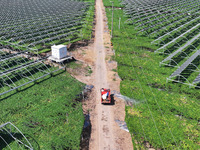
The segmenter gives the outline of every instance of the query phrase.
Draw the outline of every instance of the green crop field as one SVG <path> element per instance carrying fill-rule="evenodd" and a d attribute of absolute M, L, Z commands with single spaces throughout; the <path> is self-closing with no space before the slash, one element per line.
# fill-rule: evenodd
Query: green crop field
<path fill-rule="evenodd" d="M 23 133 L 28 139 L 32 145 L 34 149 L 48 150 L 53 149 L 59 150 L 60 149 L 70 149 L 77 150 L 79 149 L 82 130 L 84 119 L 81 102 L 76 101 L 76 95 L 80 93 L 83 89 L 84 84 L 79 82 L 73 78 L 66 72 L 62 72 L 53 77 L 44 79 L 40 81 L 37 81 L 37 84 L 27 85 L 29 86 L 24 87 L 17 91 L 14 91 L 0 98 L 0 124 L 7 122 L 11 122 L 20 129 Z M 15 142 L 8 139 L 10 148 L 17 150 L 19 145 Z M 0 139 L 1 143 L 0 145 L 0 149 L 9 149 L 9 147 Z M 5 138 L 0 131 L 0 135 Z"/>
<path fill-rule="evenodd" d="M 148 37 L 143 34 L 138 34 L 134 27 L 134 24 L 128 24 L 127 20 L 130 19 L 124 13 L 122 7 L 120 10 L 120 3 L 115 0 L 114 7 L 114 13 L 113 36 L 112 41 L 115 52 L 115 59 L 118 63 L 118 67 L 117 71 L 121 79 L 120 90 L 121 94 L 122 94 L 135 99 L 139 102 L 131 107 L 126 105 L 126 122 L 132 137 L 134 149 L 146 149 L 148 144 L 149 146 L 158 149 L 200 149 L 200 106 L 200 93 L 198 88 L 190 87 L 182 84 L 171 82 L 166 82 L 166 78 L 177 68 L 159 66 L 159 64 L 165 57 L 165 55 L 154 54 L 154 51 L 159 47 L 156 45 L 151 45 L 153 38 Z M 104 0 L 109 27 L 111 30 L 112 5 L 110 1 Z"/>
<path fill-rule="evenodd" d="M 0 55 L 1 59 L 0 78 L 0 129 L 0 149 L 14 149 L 12 150 L 25 149 L 27 142 L 26 137 L 31 144 L 34 150 L 48 150 L 52 149 L 61 150 L 76 150 L 80 149 L 80 144 L 82 137 L 82 132 L 84 121 L 84 117 L 82 109 L 82 104 L 79 97 L 85 85 L 70 76 L 70 74 L 62 70 L 66 67 L 62 62 L 58 67 L 53 67 L 51 62 L 46 61 L 46 57 L 42 57 L 45 55 L 34 55 L 37 53 L 41 53 L 50 51 L 51 46 L 55 44 L 62 44 L 67 45 L 82 41 L 86 43 L 92 38 L 92 32 L 94 16 L 94 0 L 81 0 L 77 1 L 65 0 L 59 0 L 55 1 L 51 0 L 35 1 L 28 0 L 24 1 L 18 0 L 14 2 L 12 0 L 0 1 L 1 10 L 0 8 Z M 25 142 L 24 144 L 20 144 L 20 141 Z M 20 130 L 18 132 L 14 125 Z M 20 132 L 24 133 L 24 138 Z M 10 129 L 12 125 L 13 130 Z"/>

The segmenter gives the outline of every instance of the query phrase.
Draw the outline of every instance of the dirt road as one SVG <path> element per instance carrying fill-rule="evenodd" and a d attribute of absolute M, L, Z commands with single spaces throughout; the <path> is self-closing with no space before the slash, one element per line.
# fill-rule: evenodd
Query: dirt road
<path fill-rule="evenodd" d="M 90 150 L 132 150 L 133 148 L 131 137 L 130 133 L 125 131 L 121 129 L 115 121 L 117 120 L 124 121 L 125 117 L 125 106 L 124 102 L 116 98 L 115 99 L 115 105 L 102 105 L 100 101 L 100 88 L 110 88 L 111 90 L 120 91 L 120 79 L 117 74 L 117 73 L 112 70 L 117 68 L 117 63 L 111 60 L 111 56 L 113 55 L 111 44 L 109 31 L 106 24 L 107 20 L 104 7 L 103 6 L 102 0 L 96 0 L 96 13 L 95 23 L 96 21 L 94 43 L 93 42 L 86 47 L 82 47 L 74 52 L 73 55 L 77 60 L 80 60 L 79 63 L 81 62 L 82 66 L 73 70 L 68 70 L 76 79 L 87 84 L 94 84 L 94 89 L 89 98 L 83 104 L 83 109 L 85 113 L 89 112 L 92 127 L 91 131 L 91 135 L 89 147 Z M 90 76 L 86 75 L 88 71 L 83 68 L 87 68 L 87 65 L 92 68 L 93 72 Z"/>
<path fill-rule="evenodd" d="M 96 38 L 94 42 L 94 52 L 96 55 L 96 62 L 95 67 L 96 65 L 95 72 L 95 79 L 94 83 L 96 91 L 96 109 L 97 113 L 96 118 L 96 130 L 94 134 L 95 138 L 95 143 L 93 143 L 92 148 L 95 144 L 95 149 L 104 150 L 110 150 L 108 149 L 115 150 L 116 148 L 115 146 L 116 144 L 114 140 L 113 129 L 114 116 L 113 115 L 112 106 L 106 105 L 101 105 L 100 100 L 100 90 L 102 87 L 105 88 L 109 88 L 107 78 L 107 71 L 105 59 L 105 52 L 103 36 L 104 31 L 103 16 L 102 8 L 102 4 L 101 0 L 97 0 L 96 3 L 96 23 L 95 36 Z"/>
<path fill-rule="evenodd" d="M 105 49 L 105 43 L 108 42 L 109 45 L 110 40 L 109 38 L 109 42 L 105 41 L 105 37 L 107 41 L 107 38 L 105 34 L 105 33 L 109 34 L 109 32 L 104 32 L 105 28 L 105 14 L 103 6 L 102 0 L 96 0 L 96 22 L 95 33 L 94 50 L 94 54 L 96 59 L 95 63 L 94 82 L 96 92 L 95 95 L 96 95 L 95 100 L 96 106 L 95 111 L 96 111 L 94 119 L 92 124 L 92 128 L 93 128 L 91 137 L 90 148 L 92 150 L 112 150 L 123 149 L 123 146 L 119 146 L 120 142 L 119 141 L 119 135 L 116 135 L 120 132 L 117 130 L 121 130 L 117 126 L 115 121 L 116 117 L 114 114 L 115 112 L 116 107 L 111 105 L 102 105 L 100 102 L 100 89 L 103 88 L 113 88 L 109 86 L 111 81 L 112 83 L 112 79 L 109 79 L 109 71 L 107 71 L 108 67 L 106 61 L 106 55 L 107 53 Z M 129 148 L 125 145 L 124 149 L 133 149 L 130 145 Z M 130 140 L 130 136 L 129 134 L 129 139 L 126 140 Z M 131 144 L 131 142 L 126 143 Z M 124 113 L 122 116 L 124 117 Z M 125 137 L 120 137 L 123 138 Z"/>

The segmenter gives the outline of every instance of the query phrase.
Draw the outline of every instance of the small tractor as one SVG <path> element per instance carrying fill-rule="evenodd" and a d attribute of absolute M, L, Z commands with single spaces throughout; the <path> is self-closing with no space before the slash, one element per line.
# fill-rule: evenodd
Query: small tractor
<path fill-rule="evenodd" d="M 110 104 L 111 104 L 111 100 L 112 100 L 110 93 L 110 89 L 106 89 L 102 88 L 101 91 L 101 103 L 103 104 L 107 104 L 105 103 Z"/>

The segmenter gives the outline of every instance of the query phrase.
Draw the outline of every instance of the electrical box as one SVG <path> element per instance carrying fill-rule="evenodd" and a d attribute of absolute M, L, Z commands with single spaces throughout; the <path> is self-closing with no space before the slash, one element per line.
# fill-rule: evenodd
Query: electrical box
<path fill-rule="evenodd" d="M 56 45 L 58 46 L 55 45 L 51 46 L 52 56 L 52 57 L 56 59 L 61 59 L 67 56 L 67 46 L 65 45 Z"/>

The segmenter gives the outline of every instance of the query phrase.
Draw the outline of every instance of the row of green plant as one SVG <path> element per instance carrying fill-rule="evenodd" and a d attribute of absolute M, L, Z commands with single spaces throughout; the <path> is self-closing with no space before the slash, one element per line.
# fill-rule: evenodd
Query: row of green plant
<path fill-rule="evenodd" d="M 193 20 L 195 18 L 191 18 L 183 20 L 180 22 L 174 23 L 174 24 L 167 28 L 167 30 L 165 29 L 160 30 L 157 32 L 156 33 L 155 39 L 156 37 L 159 38 L 160 36 L 164 36 L 162 35 L 169 33 L 167 32 L 174 31 L 170 34 L 173 34 L 174 32 L 174 36 L 178 36 L 177 32 L 178 33 L 181 33 L 185 31 L 192 26 L 196 25 L 198 23 L 199 19 Z M 174 29 L 181 26 L 182 24 L 187 24 L 182 27 L 177 30 L 173 31 Z M 188 24 L 185 23 L 191 22 Z"/>
<path fill-rule="evenodd" d="M 81 149 L 79 148 L 84 119 L 81 102 L 76 100 L 76 95 L 82 91 L 84 85 L 73 78 L 69 74 L 65 72 L 60 72 L 60 73 L 51 78 L 47 77 L 43 80 L 38 81 L 37 84 L 30 84 L 21 88 L 17 91 L 10 92 L 8 95 L 1 96 L 0 101 L 0 124 L 11 122 L 19 128 L 28 139 L 32 145 L 34 149 L 42 149 L 40 150 L 55 149 L 57 150 L 62 149 Z M 12 149 L 19 149 L 18 144 L 8 138 L 9 136 L 2 135 L 7 141 L 9 145 Z M 8 149 L 9 147 L 0 138 L 0 149 Z M 0 131 L 0 135 L 2 134 Z"/>
<path fill-rule="evenodd" d="M 82 21 L 84 22 L 79 29 L 76 29 L 76 34 L 71 35 L 73 36 L 68 36 L 67 39 L 60 40 L 56 40 L 49 43 L 50 45 L 57 44 L 62 44 L 67 45 L 72 43 L 76 43 L 78 41 L 87 41 L 91 39 L 92 37 L 92 32 L 94 17 L 94 2 L 96 1 L 92 0 L 79 0 L 81 1 L 88 2 L 89 4 L 88 10 L 86 12 L 85 17 Z M 40 47 L 37 47 L 37 49 L 40 49 L 39 53 L 50 51 L 50 48 L 42 48 L 42 46 L 38 46 Z"/>
<path fill-rule="evenodd" d="M 21 56 L 14 56 L 14 57 L 7 59 L 5 59 L 1 60 L 1 65 L 0 63 L 1 68 L 0 69 L 1 73 L 0 84 L 0 93 L 3 94 L 3 93 L 13 89 L 14 88 L 27 84 L 32 80 L 32 81 L 36 81 L 40 78 L 44 76 L 50 76 L 52 72 L 54 72 L 60 68 L 56 67 L 51 67 L 51 66 L 38 61 L 37 64 L 33 59 L 29 59 Z M 8 55 L 10 53 L 3 52 L 5 53 L 0 54 L 0 57 L 4 57 Z"/>
<path fill-rule="evenodd" d="M 160 36 L 164 33 L 173 30 L 175 26 L 176 27 L 184 23 L 186 23 L 193 19 L 196 19 L 196 22 L 199 18 L 198 19 L 198 14 L 195 14 L 198 9 L 194 9 L 193 11 L 192 9 L 191 15 L 187 15 L 183 13 L 185 12 L 176 13 L 170 10 L 169 11 L 168 13 L 162 14 L 160 17 L 160 14 L 156 14 L 159 12 L 152 12 L 148 15 L 145 15 L 141 14 L 136 17 L 138 18 L 133 19 L 132 20 L 133 14 L 132 14 L 128 16 L 132 19 L 131 20 L 129 18 L 129 23 L 131 24 L 135 24 L 138 30 L 142 30 L 142 29 L 150 27 L 145 33 L 147 33 L 154 37 L 155 36 L 159 37 Z M 147 17 L 152 17 L 148 19 L 144 19 Z M 167 11 L 166 9 L 165 11 Z"/>
<path fill-rule="evenodd" d="M 84 24 L 80 33 L 81 40 L 91 40 L 92 36 L 92 32 L 94 19 L 94 15 L 95 11 L 94 13 L 95 5 L 95 0 L 84 0 L 84 2 L 89 2 L 90 4 L 89 8 L 87 12 L 86 18 L 84 20 L 85 24 Z"/>
<path fill-rule="evenodd" d="M 118 63 L 117 71 L 121 79 L 120 90 L 121 94 L 122 94 L 135 99 L 139 102 L 131 107 L 126 105 L 126 122 L 132 137 L 134 149 L 146 149 L 148 144 L 152 147 L 158 149 L 199 149 L 200 147 L 199 143 L 200 139 L 200 128 L 199 124 L 200 116 L 200 105 L 199 101 L 200 95 L 198 88 L 190 88 L 187 86 L 181 84 L 170 82 L 166 82 L 166 80 L 176 68 L 166 67 L 159 67 L 159 63 L 166 57 L 163 55 L 154 54 L 154 52 L 158 47 L 155 45 L 151 45 L 152 39 L 143 35 L 138 35 L 136 30 L 134 29 L 134 25 L 127 24 L 126 22 L 129 18 L 124 15 L 123 9 L 114 8 L 113 39 L 112 37 L 113 48 L 115 51 L 115 59 Z M 107 0 L 103 0 L 107 7 L 106 12 L 108 19 L 109 28 L 111 29 L 112 11 L 111 6 L 113 5 Z M 121 18 L 120 27 L 119 24 L 120 17 Z M 115 5 L 118 6 L 119 2 Z"/>
<path fill-rule="evenodd" d="M 172 11 L 171 10 L 167 13 L 163 14 L 162 15 L 159 20 L 160 13 L 156 11 L 152 12 L 150 10 L 149 15 L 148 15 L 141 13 L 140 15 L 136 14 L 142 17 L 137 17 L 136 22 L 133 22 L 134 26 L 135 29 L 138 30 L 138 23 L 141 29 L 147 27 L 151 26 L 153 27 L 148 30 L 151 30 L 151 34 L 148 34 L 148 31 L 144 31 L 142 35 L 145 35 L 145 33 L 152 38 L 157 38 L 165 34 L 166 35 L 156 42 L 158 46 L 162 46 L 170 42 L 167 46 L 161 49 L 157 49 L 156 53 L 157 52 L 164 53 L 164 56 L 168 55 L 173 52 L 177 50 L 183 46 L 185 46 L 186 42 L 187 42 L 193 38 L 198 35 L 199 28 L 198 24 L 199 16 L 197 15 L 199 10 L 196 3 L 195 2 L 193 7 L 198 8 L 193 10 L 192 9 L 191 15 L 186 14 L 181 11 L 180 9 L 180 14 L 176 14 L 175 11 L 176 10 Z M 193 53 L 200 48 L 200 45 L 198 44 L 198 40 L 195 40 L 189 45 L 185 48 L 176 56 L 172 58 L 173 60 L 166 65 L 170 66 L 177 66 L 178 63 L 180 67 Z M 173 78 L 175 79 L 169 78 L 171 80 L 175 80 L 176 82 L 180 82 L 188 84 L 193 86 L 193 82 L 199 74 L 190 70 L 199 70 L 195 67 L 199 65 L 197 59 L 196 59 L 191 63 L 193 63 L 186 68 L 186 71 L 181 73 L 180 76 Z M 168 17 L 173 15 L 172 20 L 168 19 L 162 19 Z M 131 17 L 135 15 L 134 14 L 129 12 L 131 14 L 127 17 L 133 18 Z M 168 32 L 172 31 L 173 30 L 174 31 L 169 34 Z M 151 17 L 147 20 L 146 17 Z M 127 5 L 125 9 L 129 8 Z M 178 21 L 174 22 L 174 19 Z M 164 25 L 168 24 L 166 27 Z M 179 28 L 177 28 L 181 26 L 183 27 Z M 174 40 L 173 42 L 170 41 Z M 131 11 L 134 12 L 134 10 Z"/>
<path fill-rule="evenodd" d="M 91 40 L 92 36 L 93 23 L 94 19 L 94 7 L 95 9 L 94 5 L 95 1 L 93 0 L 79 0 L 81 1 L 88 2 L 89 4 L 88 10 L 86 12 L 85 17 L 82 21 L 84 22 L 79 29 L 75 29 L 77 30 L 76 34 L 71 35 L 73 36 L 68 36 L 67 39 L 60 40 L 56 40 L 49 43 L 50 45 L 57 44 L 62 44 L 67 45 L 72 43 L 76 43 L 78 41 L 87 41 Z M 39 53 L 41 53 L 45 52 L 50 51 L 50 48 L 42 48 L 42 45 L 38 46 L 37 49 L 40 49 Z"/>

